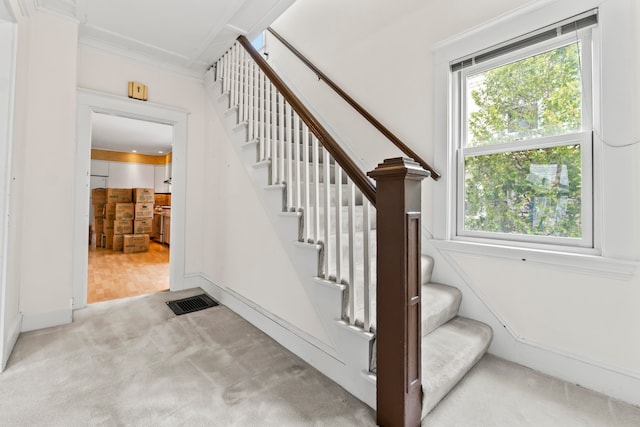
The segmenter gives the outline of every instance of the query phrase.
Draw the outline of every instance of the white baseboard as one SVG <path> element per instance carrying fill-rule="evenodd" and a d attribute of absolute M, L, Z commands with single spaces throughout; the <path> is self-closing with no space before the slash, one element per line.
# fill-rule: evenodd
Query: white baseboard
<path fill-rule="evenodd" d="M 599 362 L 587 361 L 580 357 L 569 354 L 565 354 L 557 350 L 549 348 L 537 343 L 517 339 L 514 362 L 526 366 L 543 373 L 563 380 L 604 394 L 613 398 L 621 400 L 640 407 L 640 374 L 632 372 L 625 372 L 618 368 L 607 366 Z"/>
<path fill-rule="evenodd" d="M 3 349 L 2 360 L 0 360 L 0 372 L 3 372 L 5 368 L 14 347 L 20 334 L 22 326 L 23 317 L 21 313 L 18 313 L 11 325 L 8 332 L 7 340 L 4 344 Z"/>
<path fill-rule="evenodd" d="M 264 332 L 283 346 L 314 367 L 362 401 L 375 409 L 376 399 L 376 393 L 375 384 L 360 372 L 354 372 L 339 358 L 335 349 L 320 341 L 284 320 L 260 307 L 238 294 L 214 283 L 203 275 L 197 276 L 191 275 L 185 278 L 185 283 L 202 289 L 218 301 Z"/>
<path fill-rule="evenodd" d="M 68 309 L 64 309 L 42 313 L 37 313 L 33 314 L 23 313 L 23 316 L 21 332 L 26 332 L 41 329 L 72 323 L 72 308 Z"/>

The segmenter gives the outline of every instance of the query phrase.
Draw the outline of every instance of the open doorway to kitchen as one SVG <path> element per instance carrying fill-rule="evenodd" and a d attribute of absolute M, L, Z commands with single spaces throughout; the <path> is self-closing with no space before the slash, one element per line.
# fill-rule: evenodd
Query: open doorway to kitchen
<path fill-rule="evenodd" d="M 156 164 L 141 167 L 131 165 L 145 164 L 139 160 L 142 153 L 125 153 L 124 148 L 99 150 L 97 140 L 93 158 L 103 163 L 92 162 L 92 147 L 93 133 L 100 133 L 94 119 L 130 119 L 149 124 L 158 124 L 170 127 L 173 146 L 170 157 L 171 161 L 170 175 L 164 177 L 161 184 L 171 183 L 170 189 L 165 187 L 167 198 L 170 191 L 170 202 L 163 198 L 158 206 L 171 206 L 164 222 L 170 230 L 163 230 L 163 241 L 150 242 L 153 229 L 148 234 L 150 250 L 128 254 L 142 257 L 147 256 L 153 259 L 168 257 L 168 285 L 171 291 L 183 289 L 184 267 L 185 194 L 187 119 L 187 112 L 176 108 L 133 100 L 126 98 L 82 89 L 78 89 L 76 177 L 75 181 L 73 293 L 73 309 L 79 309 L 94 301 L 89 296 L 88 287 L 91 249 L 88 244 L 88 229 L 92 231 L 89 239 L 97 244 L 97 228 L 91 229 L 96 217 L 92 187 L 128 189 L 139 188 L 154 188 L 153 197 L 155 203 L 156 173 Z M 129 271 L 128 277 L 138 275 L 141 282 L 157 281 L 149 273 L 134 271 L 141 263 L 120 261 L 116 262 L 116 257 L 107 261 L 113 270 L 100 273 L 107 275 Z M 139 154 L 137 162 L 123 161 L 123 154 L 114 154 L 109 151 L 124 153 L 128 156 Z M 92 168 L 104 167 L 106 161 L 109 166 L 109 177 L 99 176 L 101 172 Z M 131 191 L 131 202 L 134 206 L 129 215 L 135 220 L 135 209 L 134 198 L 140 196 Z M 156 213 L 155 204 L 144 214 L 152 221 Z M 166 170 L 167 153 L 157 153 Z M 142 242 L 133 240 L 130 244 L 146 244 L 146 237 L 141 237 Z M 166 279 L 167 273 L 158 268 L 157 273 Z M 151 185 L 137 185 L 149 181 L 149 176 L 153 176 Z M 128 171 L 129 178 L 122 178 L 122 170 Z M 130 278 L 114 280 L 121 284 Z M 111 195 L 118 204 L 115 190 Z M 112 179 L 112 167 L 116 172 Z M 144 178 L 148 181 L 136 181 Z M 166 289 L 166 285 L 158 285 Z M 142 293 L 154 292 L 149 290 Z"/>
<path fill-rule="evenodd" d="M 87 304 L 169 290 L 170 245 L 173 125 L 101 113 L 94 113 L 91 118 L 90 217 L 87 286 Z"/>

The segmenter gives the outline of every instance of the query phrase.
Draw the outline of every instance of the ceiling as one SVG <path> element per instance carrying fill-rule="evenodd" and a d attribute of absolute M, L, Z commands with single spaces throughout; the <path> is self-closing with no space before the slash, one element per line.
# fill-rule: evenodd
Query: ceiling
<path fill-rule="evenodd" d="M 201 79 L 206 71 L 235 41 L 240 34 L 253 39 L 287 9 L 296 0 L 81 0 L 18 0 L 25 16 L 42 12 L 71 17 L 79 22 L 79 44 L 96 48 L 140 61 L 150 63 Z"/>
<path fill-rule="evenodd" d="M 198 79 L 203 79 L 206 70 L 230 48 L 240 34 L 252 40 L 288 8 L 296 0 L 18 0 L 22 13 L 28 16 L 41 13 L 47 13 L 70 18 L 78 22 L 79 45 L 111 53 Z M 139 153 L 160 155 L 158 151 L 171 152 L 172 126 L 95 113 L 92 122 L 92 147 L 106 150 L 130 152 L 135 149 Z M 0 0 L 0 20 L 6 16 L 11 20 L 10 11 L 6 8 L 7 2 Z"/>
<path fill-rule="evenodd" d="M 125 152 L 133 152 L 152 155 L 162 156 L 172 151 L 173 137 L 173 126 L 129 118 L 98 113 L 93 113 L 92 118 L 92 125 L 91 148 L 96 149 Z"/>

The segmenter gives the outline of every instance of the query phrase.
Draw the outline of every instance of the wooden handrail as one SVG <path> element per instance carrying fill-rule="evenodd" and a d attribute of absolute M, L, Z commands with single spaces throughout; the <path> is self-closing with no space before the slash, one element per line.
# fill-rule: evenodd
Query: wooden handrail
<path fill-rule="evenodd" d="M 366 175 L 353 161 L 340 146 L 338 143 L 320 123 L 257 51 L 246 37 L 241 35 L 237 39 L 264 73 L 294 110 L 327 150 L 348 176 L 374 206 L 376 205 L 376 189 L 374 185 Z"/>
<path fill-rule="evenodd" d="M 374 117 L 363 107 L 358 103 L 312 63 L 300 52 L 272 28 L 268 26 L 267 30 L 271 33 L 286 47 L 321 79 L 359 113 L 372 125 L 377 129 L 398 148 L 405 154 L 411 157 L 425 169 L 431 172 L 431 177 L 436 181 L 442 176 L 437 172 L 431 166 Z"/>

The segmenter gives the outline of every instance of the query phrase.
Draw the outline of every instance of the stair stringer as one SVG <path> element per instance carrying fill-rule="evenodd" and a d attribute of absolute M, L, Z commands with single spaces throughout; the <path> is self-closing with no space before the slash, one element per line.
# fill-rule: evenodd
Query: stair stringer
<path fill-rule="evenodd" d="M 247 124 L 237 124 L 237 109 L 229 107 L 229 95 L 221 94 L 221 84 L 217 82 L 207 89 L 212 104 L 222 121 L 230 143 L 243 164 L 258 197 L 281 242 L 283 248 L 292 262 L 294 268 L 335 351 L 330 353 L 326 348 L 318 349 L 326 355 L 321 362 L 313 356 L 298 355 L 372 408 L 376 408 L 376 394 L 375 379 L 369 373 L 369 361 L 372 342 L 374 335 L 357 327 L 351 326 L 342 320 L 342 309 L 346 286 L 319 278 L 321 245 L 299 242 L 301 218 L 300 212 L 283 212 L 286 187 L 282 185 L 269 185 L 269 161 L 257 161 L 257 146 L 255 142 L 247 141 Z"/>

